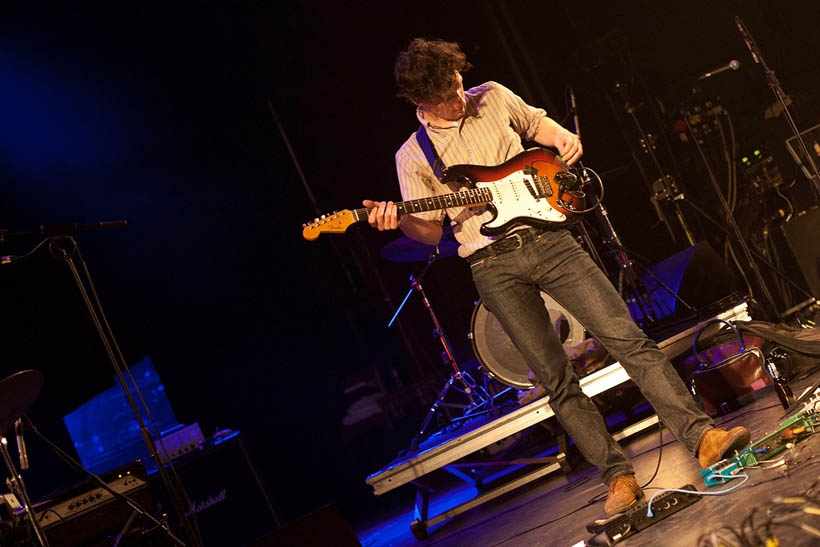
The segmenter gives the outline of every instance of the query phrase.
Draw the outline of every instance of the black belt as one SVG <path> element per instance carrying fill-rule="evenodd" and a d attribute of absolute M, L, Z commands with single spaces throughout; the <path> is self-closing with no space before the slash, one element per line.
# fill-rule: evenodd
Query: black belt
<path fill-rule="evenodd" d="M 536 239 L 547 231 L 534 227 L 528 227 L 514 231 L 506 235 L 505 237 L 477 250 L 465 259 L 471 264 L 483 259 L 496 256 L 521 248 L 527 243 Z"/>

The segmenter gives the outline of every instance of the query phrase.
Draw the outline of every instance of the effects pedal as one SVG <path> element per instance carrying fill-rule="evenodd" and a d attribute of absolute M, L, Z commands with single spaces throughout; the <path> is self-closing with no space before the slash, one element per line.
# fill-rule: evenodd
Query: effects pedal
<path fill-rule="evenodd" d="M 587 531 L 597 535 L 586 543 L 590 545 L 613 545 L 634 534 L 693 504 L 701 499 L 700 495 L 672 491 L 668 491 L 656 497 L 651 504 L 652 516 L 647 516 L 648 500 L 631 510 L 617 514 L 605 520 L 597 520 L 587 525 Z M 679 488 L 683 490 L 696 491 L 692 484 Z"/>

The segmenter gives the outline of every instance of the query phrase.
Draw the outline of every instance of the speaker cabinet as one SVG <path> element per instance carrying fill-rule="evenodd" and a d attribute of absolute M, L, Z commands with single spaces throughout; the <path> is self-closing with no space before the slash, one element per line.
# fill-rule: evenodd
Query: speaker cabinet
<path fill-rule="evenodd" d="M 245 546 L 268 535 L 277 528 L 277 518 L 242 442 L 238 434 L 202 451 L 191 453 L 173 463 L 190 500 L 184 508 L 187 514 L 195 518 L 205 547 Z M 176 528 L 179 522 L 173 506 L 158 474 L 151 475 L 152 484 L 165 512 L 169 514 L 171 524 Z"/>
<path fill-rule="evenodd" d="M 797 261 L 810 291 L 815 298 L 820 298 L 820 206 L 815 206 L 797 214 L 788 222 L 783 225 L 783 230 L 787 241 Z"/>
<path fill-rule="evenodd" d="M 642 275 L 641 280 L 644 292 L 640 294 L 640 300 L 633 298 L 627 300 L 633 319 L 644 328 L 651 327 L 652 323 L 647 321 L 647 316 L 652 320 L 672 321 L 691 314 L 687 308 L 681 304 L 677 297 L 696 310 L 702 310 L 736 293 L 737 285 L 731 271 L 719 255 L 704 241 L 671 256 L 649 268 L 649 272 Z"/>

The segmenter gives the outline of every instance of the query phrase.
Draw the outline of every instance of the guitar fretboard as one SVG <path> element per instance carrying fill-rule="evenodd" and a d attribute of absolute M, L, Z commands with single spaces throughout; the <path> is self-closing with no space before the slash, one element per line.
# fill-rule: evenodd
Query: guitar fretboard
<path fill-rule="evenodd" d="M 402 202 L 396 202 L 397 211 L 400 216 L 405 214 L 450 208 L 451 207 L 459 207 L 482 205 L 491 202 L 493 198 L 489 188 L 476 188 L 473 189 Z M 370 209 L 365 208 L 361 208 L 353 211 L 356 221 L 363 221 L 367 219 Z"/>

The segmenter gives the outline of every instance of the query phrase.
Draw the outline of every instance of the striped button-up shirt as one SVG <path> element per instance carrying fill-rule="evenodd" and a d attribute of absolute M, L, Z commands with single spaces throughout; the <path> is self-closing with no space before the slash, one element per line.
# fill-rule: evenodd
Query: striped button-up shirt
<path fill-rule="evenodd" d="M 466 113 L 462 119 L 442 127 L 432 124 L 423 118 L 421 111 L 417 110 L 419 121 L 424 125 L 436 152 L 445 166 L 464 164 L 491 166 L 498 165 L 524 151 L 522 140 L 532 141 L 546 112 L 528 105 L 518 96 L 502 85 L 495 82 L 488 82 L 465 92 L 466 100 Z M 396 155 L 396 166 L 402 197 L 406 201 L 449 193 L 451 189 L 438 181 L 414 134 L 401 146 Z M 425 220 L 442 222 L 446 213 L 451 220 L 454 235 L 460 244 L 459 255 L 465 257 L 493 242 L 496 238 L 482 235 L 479 230 L 481 225 L 492 218 L 492 214 L 484 208 L 451 207 L 445 210 L 421 212 L 412 214 Z"/>

